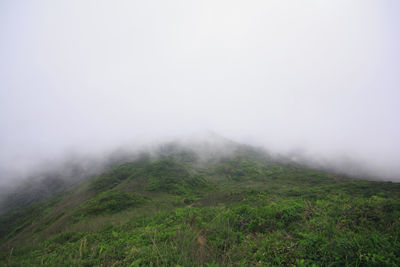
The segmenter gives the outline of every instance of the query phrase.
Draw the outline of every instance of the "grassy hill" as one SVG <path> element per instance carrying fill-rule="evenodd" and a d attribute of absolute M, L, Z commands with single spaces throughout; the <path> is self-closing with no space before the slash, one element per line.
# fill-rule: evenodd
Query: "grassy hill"
<path fill-rule="evenodd" d="M 162 147 L 157 156 L 143 154 L 132 161 L 121 164 L 43 202 L 39 202 L 0 216 L 0 265 L 7 266 L 254 266 L 282 265 L 287 266 L 397 266 L 400 262 L 400 184 L 351 179 L 340 175 L 310 170 L 294 164 L 275 162 L 269 155 L 251 147 L 237 145 L 228 153 L 216 153 L 219 148 L 205 157 L 192 149 L 174 145 Z"/>

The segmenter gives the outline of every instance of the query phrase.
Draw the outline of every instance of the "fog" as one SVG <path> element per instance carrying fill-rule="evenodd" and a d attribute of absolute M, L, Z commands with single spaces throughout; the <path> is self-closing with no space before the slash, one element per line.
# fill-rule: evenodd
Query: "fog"
<path fill-rule="evenodd" d="M 400 181 L 400 72 L 400 3 L 396 1 L 338 0 L 334 1 L 310 0 L 300 1 L 262 0 L 238 1 L 234 0 L 170 1 L 153 0 L 143 1 L 28 1 L 2 0 L 0 6 L 0 185 L 7 185 L 37 169 L 71 157 L 98 157 L 119 148 L 134 150 L 145 145 L 181 138 L 205 131 L 211 131 L 237 142 L 259 146 L 275 153 L 288 155 L 294 159 L 352 174 L 355 169 L 376 179 Z"/>

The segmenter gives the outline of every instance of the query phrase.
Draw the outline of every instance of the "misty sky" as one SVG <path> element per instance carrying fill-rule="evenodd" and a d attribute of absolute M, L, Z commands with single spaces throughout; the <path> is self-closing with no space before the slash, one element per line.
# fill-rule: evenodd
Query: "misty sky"
<path fill-rule="evenodd" d="M 83 1 L 1 0 L 0 5 L 0 170 L 2 182 L 10 178 L 13 172 L 30 167 L 43 160 L 75 151 L 90 152 L 101 151 L 123 144 L 155 140 L 209 130 L 238 141 L 260 145 L 279 152 L 301 151 L 315 158 L 321 157 L 333 160 L 341 156 L 355 157 L 391 178 L 400 177 L 400 2 L 380 0 L 291 1 L 279 0 L 209 0 Z"/>

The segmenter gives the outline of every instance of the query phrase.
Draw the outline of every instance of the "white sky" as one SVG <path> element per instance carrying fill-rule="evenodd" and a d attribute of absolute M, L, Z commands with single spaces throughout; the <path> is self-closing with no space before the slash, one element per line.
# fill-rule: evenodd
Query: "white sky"
<path fill-rule="evenodd" d="M 158 139 L 168 136 L 181 136 L 207 128 L 226 137 L 283 152 L 300 149 L 313 157 L 332 159 L 343 155 L 358 158 L 392 179 L 400 178 L 400 38 L 400 1 L 344 0 L 327 1 L 323 0 L 290 1 L 282 0 L 212 0 L 81 1 L 34 1 L 2 0 L 0 4 L 0 171 L 3 182 L 16 170 L 34 165 L 44 159 L 62 155 L 68 151 L 98 151 L 129 142 Z"/>

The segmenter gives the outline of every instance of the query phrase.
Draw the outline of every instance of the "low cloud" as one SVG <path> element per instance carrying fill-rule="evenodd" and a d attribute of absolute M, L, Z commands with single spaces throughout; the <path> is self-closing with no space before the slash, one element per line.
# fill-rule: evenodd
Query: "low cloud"
<path fill-rule="evenodd" d="M 41 1 L 24 5 L 14 1 L 3 1 L 0 10 L 0 126 L 0 185 L 8 185 L 18 177 L 25 177 L 41 166 L 75 155 L 101 157 L 120 147 L 133 151 L 141 146 L 189 136 L 199 131 L 210 130 L 235 141 L 262 147 L 274 153 L 286 155 L 315 166 L 321 166 L 351 174 L 355 172 L 378 179 L 400 181 L 400 122 L 399 89 L 400 35 L 397 16 L 398 4 L 339 1 L 308 1 L 300 3 L 265 1 L 177 1 L 169 2 L 152 0 L 147 2 L 117 1 Z"/>

